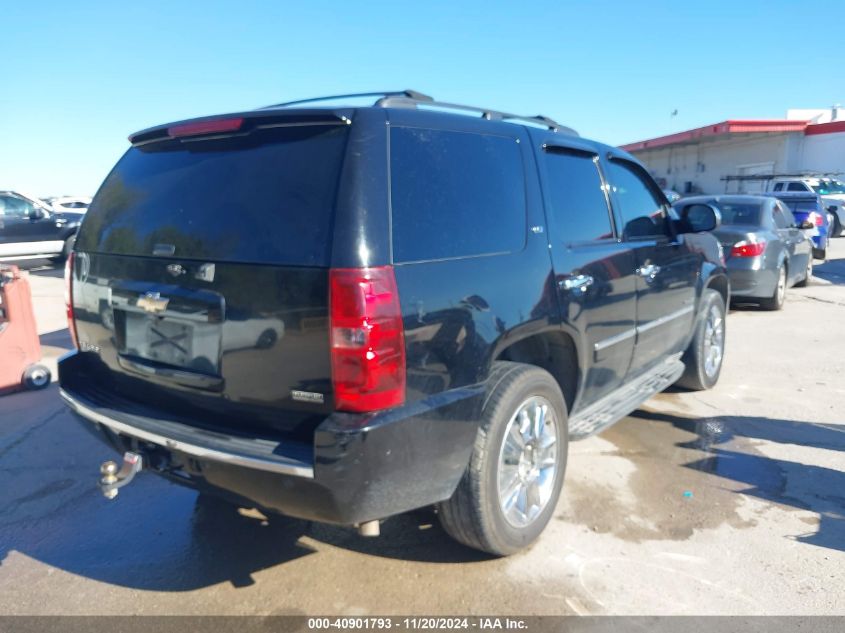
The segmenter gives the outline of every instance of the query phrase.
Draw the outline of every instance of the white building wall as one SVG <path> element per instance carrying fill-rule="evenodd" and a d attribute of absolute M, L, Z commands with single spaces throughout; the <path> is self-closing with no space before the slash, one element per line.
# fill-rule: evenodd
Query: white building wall
<path fill-rule="evenodd" d="M 665 183 L 666 187 L 685 193 L 687 182 L 692 183 L 692 192 L 711 193 L 725 193 L 727 183 L 720 179 L 724 176 L 745 173 L 775 173 L 799 168 L 794 163 L 800 159 L 800 143 L 804 133 L 792 133 L 711 140 L 687 145 L 643 150 L 634 153 L 638 159 L 644 162 L 655 177 Z M 745 191 L 760 190 L 759 181 L 746 183 Z M 730 183 L 730 191 L 736 191 L 736 183 Z"/>
<path fill-rule="evenodd" d="M 785 156 L 783 173 L 799 173 L 802 169 L 802 157 L 805 140 L 804 134 L 790 134 L 786 140 L 784 148 Z"/>
<path fill-rule="evenodd" d="M 805 109 L 791 109 L 787 110 L 787 119 L 792 120 L 797 120 L 810 121 L 813 123 L 825 123 L 835 121 L 839 121 L 845 119 L 845 110 L 840 106 L 832 106 L 834 107 L 821 109 L 817 108 Z"/>
<path fill-rule="evenodd" d="M 821 172 L 833 172 L 840 173 L 845 177 L 845 132 L 837 132 L 839 133 L 812 135 L 804 137 L 799 161 L 803 170 Z"/>

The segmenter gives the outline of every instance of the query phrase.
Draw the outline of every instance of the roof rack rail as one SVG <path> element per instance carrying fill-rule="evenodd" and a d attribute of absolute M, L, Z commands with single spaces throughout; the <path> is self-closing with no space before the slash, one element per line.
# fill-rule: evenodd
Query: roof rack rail
<path fill-rule="evenodd" d="M 310 98 L 275 104 L 263 107 L 258 109 L 266 109 L 288 107 L 308 103 L 353 98 L 378 97 L 382 98 L 393 97 L 402 97 L 416 101 L 425 102 L 434 102 L 433 98 L 420 92 L 408 89 L 400 91 L 391 91 L 356 93 Z"/>
<path fill-rule="evenodd" d="M 542 115 L 530 116 L 519 115 L 480 107 L 436 101 L 420 101 L 406 96 L 398 95 L 396 96 L 388 96 L 379 100 L 375 105 L 383 107 L 416 107 L 420 105 L 427 107 L 442 108 L 448 110 L 453 110 L 478 113 L 487 120 L 519 121 L 539 125 L 553 131 L 558 131 L 577 136 L 577 132 L 571 128 L 562 125 L 550 118 Z"/>
<path fill-rule="evenodd" d="M 416 108 L 420 106 L 465 112 L 479 113 L 486 120 L 518 121 L 542 126 L 552 131 L 578 136 L 577 132 L 573 129 L 562 125 L 550 118 L 542 115 L 526 116 L 509 113 L 473 106 L 436 101 L 434 98 L 414 90 L 407 90 L 347 94 L 313 98 L 282 103 L 266 106 L 260 109 L 280 108 L 309 103 L 350 98 L 378 97 L 373 106 L 378 107 L 397 107 Z"/>

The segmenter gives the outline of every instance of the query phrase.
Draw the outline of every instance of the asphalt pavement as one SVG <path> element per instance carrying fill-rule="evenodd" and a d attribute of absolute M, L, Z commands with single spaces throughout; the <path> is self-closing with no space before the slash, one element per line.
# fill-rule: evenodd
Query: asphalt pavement
<path fill-rule="evenodd" d="M 354 530 L 271 516 L 214 502 L 144 472 L 113 501 L 106 501 L 95 489 L 99 463 L 115 456 L 83 428 L 61 405 L 55 384 L 41 392 L 17 393 L 0 398 L 0 614 L 342 614 L 346 615 L 455 614 L 845 614 L 845 416 L 840 402 L 845 394 L 845 237 L 833 241 L 828 262 L 818 266 L 810 287 L 790 289 L 782 312 L 766 312 L 752 306 L 734 306 L 728 317 L 725 364 L 719 385 L 710 392 L 666 391 L 601 435 L 572 444 L 564 491 L 552 523 L 532 550 L 506 559 L 493 559 L 453 543 L 441 530 L 432 511 L 423 510 L 387 520 L 377 539 L 360 538 Z M 70 346 L 63 309 L 61 271 L 39 262 L 28 262 L 42 347 L 49 365 Z"/>

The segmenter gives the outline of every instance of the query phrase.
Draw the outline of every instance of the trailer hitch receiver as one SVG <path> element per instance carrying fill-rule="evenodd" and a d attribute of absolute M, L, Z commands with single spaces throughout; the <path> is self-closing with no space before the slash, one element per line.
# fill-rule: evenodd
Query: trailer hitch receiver
<path fill-rule="evenodd" d="M 141 455 L 134 452 L 128 451 L 124 453 L 123 462 L 119 469 L 117 463 L 113 461 L 108 461 L 103 463 L 100 468 L 101 476 L 99 482 L 99 486 L 104 496 L 108 499 L 113 499 L 117 497 L 120 488 L 130 483 L 137 473 L 141 471 L 143 464 L 143 460 Z"/>

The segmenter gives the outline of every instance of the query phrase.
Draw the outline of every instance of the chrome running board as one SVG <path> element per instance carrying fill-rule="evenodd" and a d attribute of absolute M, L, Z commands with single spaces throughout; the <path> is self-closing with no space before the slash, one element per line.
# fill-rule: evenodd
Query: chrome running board
<path fill-rule="evenodd" d="M 569 420 L 569 439 L 574 440 L 582 439 L 600 432 L 631 413 L 647 400 L 676 382 L 684 372 L 684 365 L 680 360 L 682 354 L 679 353 L 670 357 L 641 376 L 625 384 L 615 391 L 605 396 L 595 403 L 572 415 Z"/>

